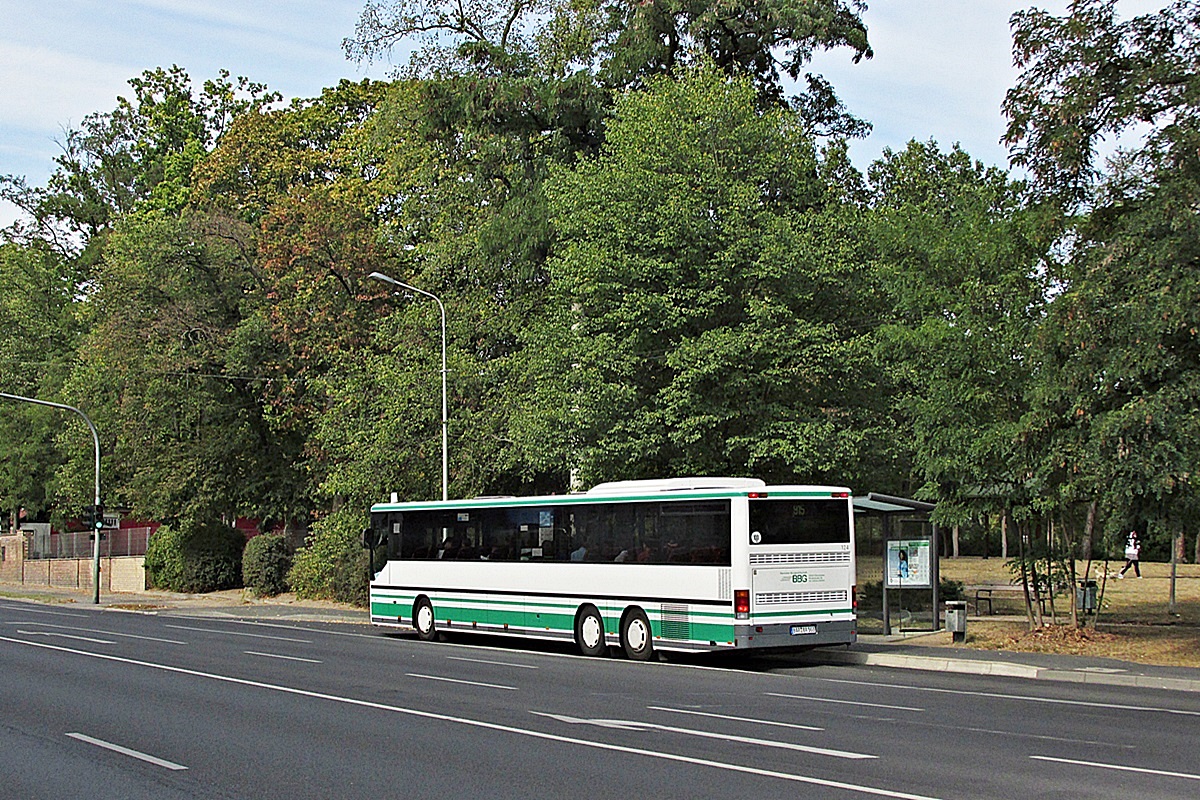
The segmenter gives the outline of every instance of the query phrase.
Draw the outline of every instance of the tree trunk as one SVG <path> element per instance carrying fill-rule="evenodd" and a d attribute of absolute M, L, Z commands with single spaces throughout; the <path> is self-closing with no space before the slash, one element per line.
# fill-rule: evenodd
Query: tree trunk
<path fill-rule="evenodd" d="M 1095 526 L 1097 507 L 1097 503 L 1094 499 L 1089 505 L 1085 524 L 1084 545 L 1086 552 L 1085 566 L 1082 580 L 1076 582 L 1076 585 L 1086 593 L 1086 586 L 1090 578 L 1095 537 Z M 1088 627 L 1089 621 L 1086 611 L 1083 620 L 1082 627 Z M 1096 614 L 1093 614 L 1090 621 L 1094 629 Z"/>
<path fill-rule="evenodd" d="M 958 558 L 960 554 L 960 526 L 956 523 L 952 529 L 952 558 Z"/>
<path fill-rule="evenodd" d="M 1007 522 L 1008 516 L 1007 510 L 1002 514 L 1000 530 L 1001 534 L 1001 557 L 1005 560 L 1009 559 L 1007 532 Z"/>
<path fill-rule="evenodd" d="M 1029 630 L 1035 630 L 1036 626 L 1030 589 L 1029 565 L 1026 556 L 1025 538 L 1019 526 L 1017 528 L 1018 558 L 1023 596 Z M 1002 535 L 1006 536 L 1008 513 L 1006 509 L 1002 518 L 1001 525 Z"/>
<path fill-rule="evenodd" d="M 1081 557 L 1090 564 L 1093 556 L 1095 541 L 1095 522 L 1097 511 L 1097 501 L 1093 500 L 1088 506 Z"/>

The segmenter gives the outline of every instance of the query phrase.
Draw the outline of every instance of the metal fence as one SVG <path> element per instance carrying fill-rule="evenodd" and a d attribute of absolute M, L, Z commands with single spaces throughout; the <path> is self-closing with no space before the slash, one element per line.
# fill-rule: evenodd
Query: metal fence
<path fill-rule="evenodd" d="M 46 537 L 31 537 L 27 559 L 88 558 L 93 556 L 93 533 L 88 531 L 73 533 L 56 533 Z M 145 556 L 149 537 L 153 531 L 153 526 L 140 528 L 108 529 L 101 531 L 100 557 Z"/>

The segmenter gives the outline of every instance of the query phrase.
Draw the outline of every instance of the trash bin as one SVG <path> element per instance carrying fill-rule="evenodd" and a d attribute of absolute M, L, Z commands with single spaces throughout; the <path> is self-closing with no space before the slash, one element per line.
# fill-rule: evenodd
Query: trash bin
<path fill-rule="evenodd" d="M 946 630 L 951 631 L 953 642 L 964 642 L 965 638 L 967 622 L 966 600 L 954 600 L 945 602 L 945 622 Z"/>
<path fill-rule="evenodd" d="M 1079 587 L 1076 591 L 1076 601 L 1077 609 L 1089 614 L 1094 614 L 1097 610 L 1097 584 L 1095 580 L 1079 581 Z"/>

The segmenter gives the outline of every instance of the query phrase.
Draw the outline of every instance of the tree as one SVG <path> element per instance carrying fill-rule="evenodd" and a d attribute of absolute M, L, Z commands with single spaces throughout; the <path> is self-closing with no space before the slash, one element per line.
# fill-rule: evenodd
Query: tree
<path fill-rule="evenodd" d="M 677 80 L 657 79 L 646 92 L 628 94 L 618 103 L 601 156 L 557 173 L 547 189 L 558 242 L 550 265 L 554 296 L 551 325 L 541 332 L 544 351 L 559 350 L 541 384 L 550 395 L 540 408 L 559 408 L 553 422 L 572 433 L 571 462 L 584 480 L 671 474 L 756 474 L 772 480 L 855 478 L 873 441 L 870 396 L 852 390 L 870 377 L 864 343 L 873 326 L 862 315 L 862 264 L 836 198 L 831 201 L 818 174 L 818 153 L 796 117 L 785 109 L 761 112 L 750 80 L 728 80 L 715 68 L 700 68 Z"/>
<path fill-rule="evenodd" d="M 1008 137 L 1020 162 L 1031 166 L 1039 190 L 1076 215 L 1062 250 L 1068 255 L 1054 275 L 1059 287 L 1038 342 L 1045 364 L 1030 433 L 1052 443 L 1046 473 L 1054 475 L 1059 492 L 1081 502 L 1096 501 L 1106 530 L 1113 533 L 1148 520 L 1162 539 L 1175 535 L 1197 505 L 1192 476 L 1196 462 L 1198 299 L 1195 207 L 1200 189 L 1200 106 L 1197 102 L 1200 2 L 1176 0 L 1158 12 L 1118 23 L 1115 2 L 1080 0 L 1064 18 L 1029 11 L 1014 17 L 1015 53 L 1024 73 L 1005 101 L 1010 121 Z M 1097 162 L 1097 141 L 1136 129 L 1138 134 L 1101 169 Z"/>
<path fill-rule="evenodd" d="M 230 354 L 252 280 L 243 263 L 243 252 L 199 213 L 177 217 L 154 210 L 126 217 L 116 226 L 97 274 L 98 288 L 85 305 L 89 328 L 79 347 L 78 364 L 65 391 L 94 419 L 105 440 L 112 472 L 104 481 L 114 489 L 109 503 L 122 504 L 149 518 L 203 522 L 242 515 L 285 519 L 307 508 L 306 489 L 292 441 L 275 435 L 264 417 L 262 375 L 242 372 Z M 84 461 L 69 471 L 77 483 Z"/>
<path fill-rule="evenodd" d="M 992 513 L 1018 525 L 1019 542 L 1028 543 L 1035 489 L 1029 482 L 1030 467 L 1019 444 L 1032 381 L 1037 369 L 1028 346 L 1040 319 L 1045 299 L 1043 267 L 1055 229 L 1041 208 L 1027 205 L 1023 186 L 1010 180 L 1002 170 L 985 167 L 956 146 L 947 154 L 934 143 L 912 142 L 901 153 L 888 152 L 868 170 L 874 194 L 873 237 L 879 250 L 878 278 L 887 288 L 894 319 L 882 331 L 880 356 L 890 362 L 902 389 L 897 400 L 911 429 L 914 466 L 923 483 L 917 494 L 938 502 L 938 522 L 954 525 Z M 1031 561 L 1021 558 L 1022 578 L 1029 579 Z"/>
<path fill-rule="evenodd" d="M 147 70 L 129 82 L 134 91 L 132 100 L 118 96 L 115 110 L 87 116 L 80 128 L 67 131 L 56 169 L 45 188 L 32 188 L 15 176 L 0 177 L 0 192 L 30 216 L 34 234 L 58 246 L 64 255 L 75 255 L 80 244 L 95 249 L 101 244 L 100 236 L 122 215 L 142 206 L 178 211 L 187 200 L 192 171 L 236 117 L 279 99 L 262 85 L 240 78 L 231 83 L 228 72 L 222 71 L 217 79 L 206 81 L 198 96 L 193 93 L 190 77 L 179 66 Z M 95 252 L 84 261 L 92 263 L 99 257 Z"/>
<path fill-rule="evenodd" d="M 872 56 L 861 14 L 866 5 L 858 0 L 745 0 L 718 6 L 698 0 L 651 0 L 641 3 L 601 0 L 580 2 L 504 0 L 463 5 L 439 0 L 395 0 L 367 3 L 353 36 L 344 41 L 348 57 L 369 61 L 389 53 L 397 44 L 411 39 L 421 43 L 409 62 L 416 75 L 484 73 L 490 76 L 523 73 L 560 78 L 576 73 L 593 73 L 602 85 L 615 90 L 642 87 L 653 76 L 678 74 L 701 63 L 712 63 L 728 75 L 753 80 L 761 101 L 768 105 L 784 103 L 783 77 L 805 81 L 808 89 L 791 101 L 817 131 L 841 135 L 865 135 L 870 126 L 848 114 L 825 79 L 804 72 L 816 50 L 850 47 L 855 61 Z"/>
<path fill-rule="evenodd" d="M 56 398 L 67 373 L 79 331 L 72 307 L 76 282 L 70 266 L 50 248 L 35 242 L 28 244 L 0 243 L 0 391 L 35 398 Z M 34 514 L 47 509 L 53 496 L 53 471 L 61 456 L 55 436 L 63 423 L 60 413 L 26 403 L 0 401 L 0 483 L 0 508 L 10 512 L 13 520 L 20 507 Z"/>
<path fill-rule="evenodd" d="M 1141 152 L 1163 157 L 1186 148 L 1200 121 L 1195 100 L 1200 74 L 1196 67 L 1200 45 L 1200 4 L 1195 0 L 1175 0 L 1160 11 L 1121 22 L 1117 21 L 1117 0 L 1074 0 L 1063 18 L 1035 8 L 1013 14 L 1014 60 L 1023 71 L 1003 102 L 1009 125 L 1005 136 L 1015 165 L 1029 168 L 1035 179 L 1035 188 L 1071 203 L 1084 201 L 1098 175 L 1099 143 L 1107 137 L 1116 137 L 1141 125 L 1150 128 Z"/>

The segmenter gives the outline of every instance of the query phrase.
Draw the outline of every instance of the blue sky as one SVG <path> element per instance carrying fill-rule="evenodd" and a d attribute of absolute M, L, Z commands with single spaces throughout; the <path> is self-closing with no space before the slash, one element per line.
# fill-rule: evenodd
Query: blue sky
<path fill-rule="evenodd" d="M 0 174 L 25 175 L 31 184 L 41 185 L 49 176 L 62 134 L 92 112 L 112 110 L 117 95 L 129 95 L 127 79 L 153 67 L 177 64 L 187 70 L 197 85 L 223 68 L 267 85 L 287 98 L 315 96 L 342 78 L 387 78 L 391 65 L 362 66 L 344 59 L 340 42 L 353 31 L 364 0 L 3 0 L 0 4 Z M 852 145 L 855 161 L 864 167 L 887 147 L 900 150 L 909 139 L 936 139 L 945 147 L 959 141 L 970 154 L 988 164 L 1007 165 L 1007 154 L 998 141 L 1005 127 L 999 104 L 1017 75 L 1012 66 L 1008 19 L 1015 10 L 1033 5 L 1061 13 L 1067 0 L 871 0 L 865 18 L 876 57 L 854 65 L 847 52 L 820 53 L 813 68 L 830 79 L 852 111 L 876 126 L 870 138 Z M 1122 12 L 1141 13 L 1164 4 L 1150 0 L 1121 0 Z M 13 221 L 13 209 L 0 204 L 0 226 Z"/>

